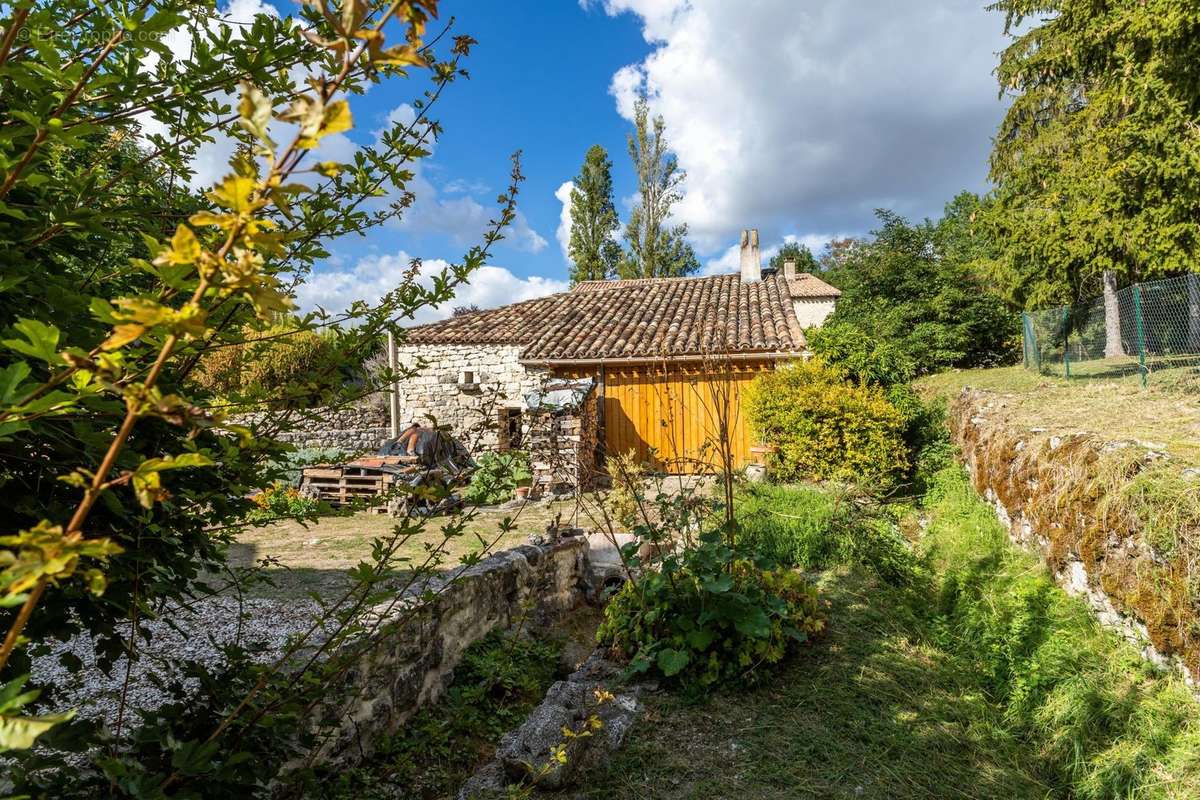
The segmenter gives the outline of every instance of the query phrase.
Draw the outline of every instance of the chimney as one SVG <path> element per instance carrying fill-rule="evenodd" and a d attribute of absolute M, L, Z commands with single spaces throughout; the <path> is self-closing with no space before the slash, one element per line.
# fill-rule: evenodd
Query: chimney
<path fill-rule="evenodd" d="M 784 277 L 788 280 L 796 280 L 796 261 L 788 259 L 784 263 Z"/>
<path fill-rule="evenodd" d="M 761 280 L 761 264 L 759 248 L 759 237 L 757 229 L 742 230 L 741 236 L 740 259 L 740 274 L 742 283 L 752 283 Z"/>

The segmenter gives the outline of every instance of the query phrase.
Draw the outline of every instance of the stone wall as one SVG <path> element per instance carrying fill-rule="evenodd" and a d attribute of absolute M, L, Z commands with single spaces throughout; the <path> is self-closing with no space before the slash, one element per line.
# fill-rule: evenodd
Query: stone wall
<path fill-rule="evenodd" d="M 373 453 L 390 437 L 390 423 L 385 399 L 382 403 L 366 403 L 352 408 L 334 409 L 320 408 L 306 409 L 294 422 L 294 430 L 275 436 L 277 440 L 291 443 L 301 448 L 317 447 L 335 449 L 354 454 Z M 238 424 L 254 427 L 277 415 L 263 412 L 236 415 L 232 421 Z"/>
<path fill-rule="evenodd" d="M 835 300 L 831 298 L 793 298 L 793 307 L 799 322 L 802 327 L 820 326 L 835 309 Z"/>
<path fill-rule="evenodd" d="M 412 368 L 419 363 L 426 364 L 417 375 L 398 384 L 401 429 L 413 422 L 428 425 L 432 416 L 439 425 L 449 425 L 457 437 L 473 451 L 496 448 L 499 442 L 497 427 L 501 408 L 524 409 L 523 396 L 537 389 L 545 375 L 544 371 L 528 370 L 519 362 L 521 348 L 516 346 L 408 345 L 397 348 L 400 366 Z"/>
<path fill-rule="evenodd" d="M 1002 397 L 966 389 L 954 404 L 950 418 L 952 434 L 977 491 L 991 503 L 1014 542 L 1040 555 L 1062 588 L 1088 602 L 1099 621 L 1136 645 L 1147 660 L 1178 670 L 1193 687 L 1200 674 L 1200 642 L 1194 615 L 1180 590 L 1186 587 L 1177 557 L 1167 559 L 1142 536 L 1139 523 L 1120 502 L 1112 502 L 1110 482 L 1101 478 L 1118 463 L 1127 476 L 1163 460 L 1165 456 L 1133 441 L 1103 441 L 1087 433 L 1053 434 L 1041 429 L 1021 429 L 1004 421 Z"/>
<path fill-rule="evenodd" d="M 497 553 L 430 586 L 436 597 L 420 606 L 391 605 L 376 609 L 377 624 L 368 648 L 351 642 L 361 652 L 348 672 L 342 697 L 350 698 L 322 710 L 320 725 L 325 742 L 319 760 L 333 764 L 348 763 L 370 755 L 378 736 L 395 730 L 417 710 L 439 699 L 467 648 L 493 631 L 511 628 L 523 618 L 528 626 L 543 624 L 548 618 L 569 612 L 586 602 L 590 595 L 588 545 L 584 537 L 572 537 L 544 546 L 526 545 Z"/>

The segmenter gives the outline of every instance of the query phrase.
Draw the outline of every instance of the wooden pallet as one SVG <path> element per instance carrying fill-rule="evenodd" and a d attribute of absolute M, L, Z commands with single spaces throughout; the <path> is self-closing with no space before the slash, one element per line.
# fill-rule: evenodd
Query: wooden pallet
<path fill-rule="evenodd" d="M 340 466 L 327 465 L 303 468 L 301 485 L 315 490 L 319 499 L 329 502 L 334 507 L 345 506 L 357 499 L 367 499 L 379 496 L 387 491 L 398 476 L 369 466 L 344 465 Z M 380 513 L 386 513 L 386 507 L 381 505 L 372 509 Z"/>

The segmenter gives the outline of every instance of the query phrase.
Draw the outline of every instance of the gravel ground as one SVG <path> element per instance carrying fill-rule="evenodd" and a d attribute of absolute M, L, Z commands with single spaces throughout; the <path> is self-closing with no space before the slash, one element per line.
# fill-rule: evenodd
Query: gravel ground
<path fill-rule="evenodd" d="M 131 665 L 126 720 L 134 709 L 154 709 L 171 698 L 151 681 L 152 675 L 168 681 L 179 676 L 168 667 L 168 661 L 194 660 L 214 667 L 223 661 L 220 646 L 235 642 L 239 635 L 238 604 L 236 598 L 219 596 L 202 599 L 186 609 L 177 607 L 164 612 L 173 622 L 178 631 L 161 618 L 143 623 L 152 635 L 149 642 L 139 639 L 140 657 Z M 127 667 L 127 658 L 121 657 L 107 676 L 96 665 L 92 638 L 80 635 L 59 646 L 51 653 L 34 659 L 33 673 L 34 681 L 63 687 L 59 707 L 75 708 L 80 717 L 107 719 L 110 726 L 115 724 Z M 306 632 L 318 610 L 317 604 L 310 600 L 246 599 L 240 633 L 240 644 L 256 651 L 255 660 L 267 661 L 281 654 L 289 636 Z M 63 651 L 69 651 L 81 658 L 83 669 L 69 670 L 58 661 Z"/>

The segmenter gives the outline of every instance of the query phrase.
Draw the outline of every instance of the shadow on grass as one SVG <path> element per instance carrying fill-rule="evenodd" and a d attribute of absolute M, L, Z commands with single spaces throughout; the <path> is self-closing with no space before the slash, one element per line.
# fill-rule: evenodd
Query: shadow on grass
<path fill-rule="evenodd" d="M 326 601 L 338 599 L 354 585 L 350 566 L 315 567 L 290 565 L 279 562 L 271 562 L 242 584 L 242 594 L 247 598 L 281 600 L 298 600 L 311 597 L 314 593 Z M 230 544 L 228 551 L 230 565 L 236 568 L 250 567 L 263 558 L 256 543 L 238 543 Z M 400 569 L 388 582 L 388 586 L 407 587 L 414 572 Z M 428 575 L 443 575 L 462 566 L 452 559 L 424 574 Z M 236 596 L 236 591 L 231 586 L 222 593 Z M 228 580 L 228 574 L 213 580 L 218 583 Z"/>
<path fill-rule="evenodd" d="M 688 705 L 666 692 L 647 697 L 647 713 L 633 730 L 626 747 L 581 796 L 591 798 L 869 798 L 1044 798 L 1052 793 L 1022 764 L 1032 760 L 1019 743 L 1004 735 L 996 721 L 998 712 L 971 677 L 972 671 L 922 638 L 923 622 L 913 617 L 900 593 L 856 571 L 838 570 L 825 578 L 822 595 L 830 601 L 828 635 L 752 690 L 717 692 L 700 704 Z"/>

